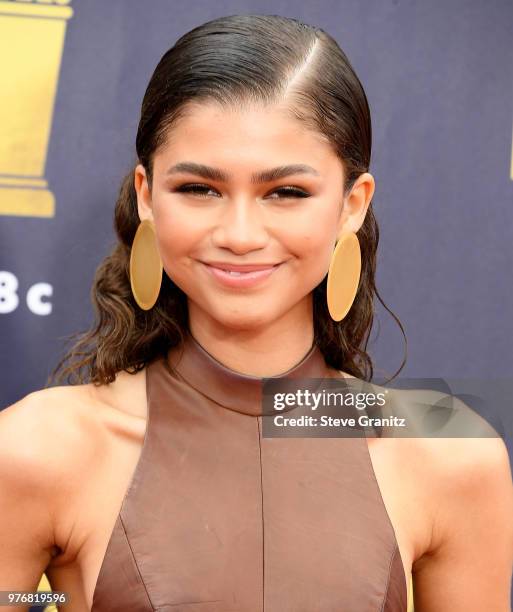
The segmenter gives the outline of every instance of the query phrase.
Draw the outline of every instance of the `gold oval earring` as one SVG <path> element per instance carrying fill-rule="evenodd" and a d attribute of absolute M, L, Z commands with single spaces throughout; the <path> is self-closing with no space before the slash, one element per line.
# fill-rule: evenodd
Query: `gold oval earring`
<path fill-rule="evenodd" d="M 358 289 L 361 271 L 361 253 L 359 240 L 355 232 L 345 232 L 340 238 L 333 253 L 328 272 L 327 287 L 327 303 L 330 316 L 335 321 L 341 321 L 348 313 L 352 305 Z"/>
<path fill-rule="evenodd" d="M 148 310 L 152 308 L 157 301 L 161 286 L 162 278 L 163 266 L 158 249 L 155 229 L 153 221 L 149 219 L 145 219 L 139 225 L 136 232 L 131 249 L 130 260 L 130 275 L 131 289 L 135 300 L 141 309 Z"/>

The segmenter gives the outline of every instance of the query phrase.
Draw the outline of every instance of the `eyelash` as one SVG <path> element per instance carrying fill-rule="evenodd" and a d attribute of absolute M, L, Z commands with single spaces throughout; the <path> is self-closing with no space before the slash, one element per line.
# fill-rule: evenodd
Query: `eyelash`
<path fill-rule="evenodd" d="M 193 193 L 201 197 L 210 197 L 205 193 L 200 191 L 201 189 L 206 190 L 212 189 L 206 185 L 200 184 L 186 184 L 179 187 L 174 191 L 181 193 Z M 275 189 L 272 193 L 276 193 L 281 192 L 287 194 L 285 197 L 290 197 L 305 198 L 310 197 L 310 194 L 302 190 L 290 186 L 286 186 Z"/>

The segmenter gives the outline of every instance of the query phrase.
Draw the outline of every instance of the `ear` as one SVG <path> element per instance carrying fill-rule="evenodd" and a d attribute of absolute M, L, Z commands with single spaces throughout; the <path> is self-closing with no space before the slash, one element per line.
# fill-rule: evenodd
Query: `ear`
<path fill-rule="evenodd" d="M 341 234 L 348 231 L 356 233 L 363 224 L 367 210 L 375 190 L 375 183 L 374 178 L 371 173 L 366 172 L 361 174 L 355 182 L 349 194 L 344 200 L 341 214 L 337 230 L 337 239 L 339 239 Z"/>
<path fill-rule="evenodd" d="M 145 169 L 142 164 L 138 164 L 134 170 L 134 186 L 137 194 L 138 212 L 140 220 L 149 219 L 153 220 L 152 203 L 151 193 L 149 188 Z"/>

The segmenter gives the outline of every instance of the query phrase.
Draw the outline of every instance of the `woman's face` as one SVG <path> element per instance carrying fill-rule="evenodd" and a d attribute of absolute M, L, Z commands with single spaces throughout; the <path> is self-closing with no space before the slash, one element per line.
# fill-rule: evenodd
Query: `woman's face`
<path fill-rule="evenodd" d="M 336 241 L 342 231 L 357 231 L 363 221 L 374 187 L 372 176 L 367 173 L 359 178 L 350 195 L 343 201 L 344 174 L 340 160 L 320 137 L 283 113 L 278 107 L 229 112 L 214 105 L 201 104 L 190 107 L 190 112 L 172 127 L 167 143 L 155 154 L 151 195 L 142 165 L 136 167 L 135 179 L 140 219 L 152 218 L 155 224 L 159 249 L 165 272 L 188 297 L 189 317 L 206 317 L 227 328 L 247 330 L 269 325 L 281 318 L 286 326 L 288 317 L 305 316 L 305 324 L 312 324 L 312 291 L 326 275 Z M 276 266 L 267 277 L 246 286 L 232 286 L 213 272 L 208 263 L 243 265 Z M 296 167 L 272 177 L 270 170 L 301 165 L 304 171 Z"/>

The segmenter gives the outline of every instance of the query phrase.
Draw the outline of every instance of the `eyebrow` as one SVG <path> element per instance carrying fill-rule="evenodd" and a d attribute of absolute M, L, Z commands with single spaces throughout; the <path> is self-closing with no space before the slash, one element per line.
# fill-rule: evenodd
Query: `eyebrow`
<path fill-rule="evenodd" d="M 166 175 L 178 173 L 189 173 L 197 175 L 207 179 L 222 182 L 227 182 L 234 176 L 220 169 L 197 163 L 196 162 L 181 162 L 171 167 L 167 170 Z M 280 166 L 262 171 L 262 172 L 252 174 L 250 181 L 252 183 L 262 183 L 271 181 L 295 174 L 311 174 L 319 177 L 319 172 L 312 167 L 305 164 L 292 164 L 290 165 Z"/>

